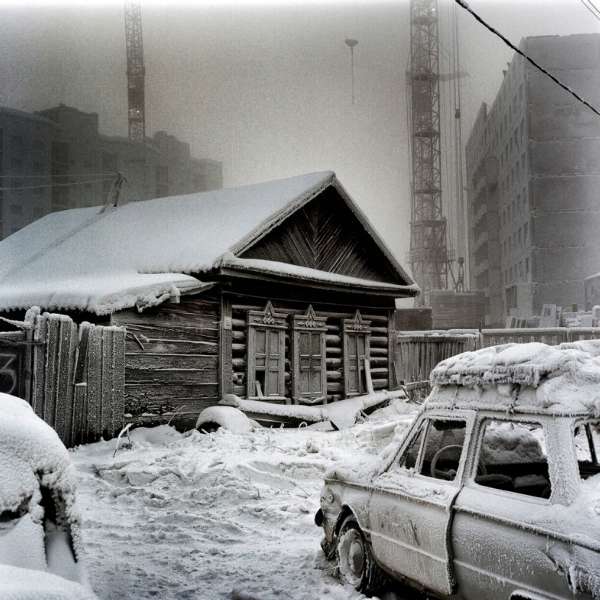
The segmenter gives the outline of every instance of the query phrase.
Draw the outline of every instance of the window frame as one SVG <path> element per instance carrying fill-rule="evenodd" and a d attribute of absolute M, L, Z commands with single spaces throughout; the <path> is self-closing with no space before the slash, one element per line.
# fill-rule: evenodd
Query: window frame
<path fill-rule="evenodd" d="M 250 309 L 247 313 L 247 344 L 246 348 L 247 370 L 246 394 L 248 399 L 262 399 L 256 392 L 256 330 L 263 330 L 267 339 L 269 332 L 276 331 L 278 338 L 278 362 L 277 366 L 278 380 L 277 390 L 272 392 L 268 389 L 262 389 L 263 399 L 285 399 L 285 332 L 287 328 L 286 315 L 275 311 L 269 299 L 263 311 Z M 265 343 L 265 373 L 268 373 L 268 360 L 269 355 L 266 338 Z M 265 388 L 268 376 L 265 374 Z"/>
<path fill-rule="evenodd" d="M 291 336 L 292 348 L 292 398 L 294 403 L 315 404 L 322 401 L 326 402 L 327 398 L 326 340 L 326 316 L 318 316 L 310 304 L 305 314 L 293 315 Z M 301 344 L 300 339 L 302 335 L 311 335 L 319 334 L 320 362 L 320 391 L 315 393 L 310 392 L 306 393 L 301 391 L 301 364 L 302 360 L 300 353 Z M 311 341 L 309 359 L 310 363 L 309 372 L 311 371 L 313 353 Z"/>
<path fill-rule="evenodd" d="M 361 395 L 367 391 L 367 383 L 365 377 L 364 390 L 362 375 L 364 371 L 364 364 L 360 365 L 361 361 L 358 355 L 356 357 L 357 365 L 356 367 L 358 387 L 357 391 L 350 391 L 352 381 L 350 365 L 350 358 L 349 345 L 351 337 L 357 337 L 357 343 L 359 338 L 364 338 L 364 355 L 363 359 L 370 360 L 370 351 L 371 321 L 363 319 L 359 310 L 357 309 L 353 318 L 347 319 L 343 319 L 342 328 L 343 332 L 342 339 L 344 380 L 344 389 L 345 397 L 348 398 Z"/>
<path fill-rule="evenodd" d="M 487 414 L 479 416 L 477 427 L 477 431 L 474 442 L 475 446 L 472 454 L 473 459 L 469 467 L 466 483 L 474 486 L 480 490 L 484 490 L 488 493 L 497 494 L 527 502 L 534 502 L 546 505 L 552 503 L 552 499 L 555 492 L 555 488 L 550 467 L 547 424 L 542 420 L 528 415 L 517 415 L 518 418 L 503 415 Z M 483 438 L 485 434 L 485 426 L 488 421 L 495 421 L 526 425 L 538 425 L 542 430 L 546 452 L 548 469 L 548 480 L 550 484 L 550 495 L 547 499 L 518 492 L 489 487 L 476 482 L 477 470 L 483 442 Z"/>

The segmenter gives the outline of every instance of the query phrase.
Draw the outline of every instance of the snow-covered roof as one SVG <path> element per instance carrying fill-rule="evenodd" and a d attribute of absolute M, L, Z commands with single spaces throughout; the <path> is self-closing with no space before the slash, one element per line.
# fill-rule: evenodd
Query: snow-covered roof
<path fill-rule="evenodd" d="M 600 340 L 588 340 L 552 346 L 541 343 L 509 344 L 484 348 L 477 351 L 463 353 L 440 362 L 431 373 L 431 383 L 440 388 L 430 396 L 430 403 L 449 403 L 457 407 L 466 405 L 509 408 L 516 411 L 540 411 L 565 414 L 588 413 L 600 416 Z"/>
<path fill-rule="evenodd" d="M 189 274 L 201 274 L 219 266 L 222 260 L 238 255 L 329 186 L 334 186 L 350 208 L 407 284 L 404 290 L 413 296 L 417 289 L 363 214 L 347 194 L 332 172 L 320 172 L 247 186 L 138 202 L 104 210 L 97 207 L 68 210 L 49 214 L 0 242 L 0 311 L 39 305 L 46 309 L 77 309 L 103 314 L 141 304 L 156 304 L 167 297 L 192 289 L 201 283 Z"/>

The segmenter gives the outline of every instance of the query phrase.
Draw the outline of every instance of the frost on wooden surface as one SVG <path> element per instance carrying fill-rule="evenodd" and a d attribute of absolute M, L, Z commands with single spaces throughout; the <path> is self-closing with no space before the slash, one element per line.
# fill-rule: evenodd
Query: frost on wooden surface
<path fill-rule="evenodd" d="M 470 405 L 527 410 L 541 410 L 566 414 L 585 413 L 600 415 L 600 340 L 588 340 L 551 346 L 541 343 L 511 344 L 490 347 L 454 356 L 439 363 L 431 374 L 431 383 L 437 387 L 430 397 L 429 403 L 445 403 L 458 406 Z"/>

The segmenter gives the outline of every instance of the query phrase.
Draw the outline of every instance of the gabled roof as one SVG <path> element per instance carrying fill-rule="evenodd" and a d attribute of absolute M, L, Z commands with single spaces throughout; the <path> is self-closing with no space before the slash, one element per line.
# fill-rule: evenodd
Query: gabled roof
<path fill-rule="evenodd" d="M 195 277 L 219 267 L 222 262 L 240 254 L 329 186 L 334 186 L 389 260 L 406 286 L 398 286 L 399 293 L 414 295 L 418 290 L 363 214 L 343 189 L 332 172 L 321 172 L 253 185 L 138 202 L 104 210 L 99 207 L 68 210 L 49 214 L 0 242 L 0 311 L 39 305 L 46 309 L 77 309 L 104 314 L 139 304 L 138 299 L 145 305 L 155 303 L 201 284 Z"/>

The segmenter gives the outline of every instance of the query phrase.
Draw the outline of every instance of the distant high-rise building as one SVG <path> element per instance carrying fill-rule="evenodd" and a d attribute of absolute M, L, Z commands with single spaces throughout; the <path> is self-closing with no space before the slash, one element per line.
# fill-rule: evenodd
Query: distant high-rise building
<path fill-rule="evenodd" d="M 0 107 L 0 237 L 4 237 L 46 214 L 51 210 L 51 168 L 51 148 L 56 128 L 55 122 L 41 116 L 13 109 Z"/>
<path fill-rule="evenodd" d="M 222 163 L 213 160 L 192 158 L 188 144 L 165 132 L 159 132 L 142 143 L 132 142 L 125 137 L 100 134 L 98 116 L 62 104 L 36 113 L 31 113 L 0 107 L 0 239 L 51 211 L 105 204 L 118 171 L 125 179 L 120 196 L 121 202 L 127 202 L 203 191 L 222 187 Z"/>
<path fill-rule="evenodd" d="M 499 91 L 491 107 L 482 104 L 466 146 L 466 164 L 468 187 L 470 266 L 471 288 L 484 291 L 487 297 L 486 325 L 504 325 L 506 316 L 526 318 L 541 313 L 542 304 L 572 305 L 584 303 L 584 278 L 600 270 L 600 203 L 597 196 L 600 185 L 600 119 L 588 109 L 520 56 L 516 55 L 508 65 Z M 530 37 L 521 41 L 521 49 L 593 104 L 600 105 L 600 34 Z"/>

